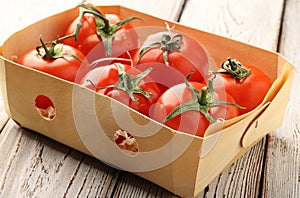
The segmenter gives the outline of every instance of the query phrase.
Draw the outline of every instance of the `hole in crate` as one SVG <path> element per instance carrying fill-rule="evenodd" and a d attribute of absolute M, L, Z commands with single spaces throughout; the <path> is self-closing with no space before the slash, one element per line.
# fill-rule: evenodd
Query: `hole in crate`
<path fill-rule="evenodd" d="M 35 100 L 35 106 L 37 110 L 41 116 L 43 118 L 47 120 L 53 120 L 56 114 L 56 111 L 53 103 L 51 99 L 48 97 L 44 95 L 38 95 Z"/>
<path fill-rule="evenodd" d="M 139 149 L 138 150 L 138 145 L 136 140 L 133 135 L 128 132 L 124 130 L 119 129 L 114 133 L 114 137 L 113 138 L 115 143 L 119 148 L 120 149 L 127 154 L 131 155 L 135 155 L 137 154 Z"/>

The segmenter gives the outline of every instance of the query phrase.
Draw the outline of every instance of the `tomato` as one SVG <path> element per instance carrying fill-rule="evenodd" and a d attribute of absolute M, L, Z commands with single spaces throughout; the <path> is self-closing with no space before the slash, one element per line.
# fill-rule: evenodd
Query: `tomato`
<path fill-rule="evenodd" d="M 232 96 L 220 89 L 214 91 L 210 83 L 209 87 L 204 84 L 196 82 L 189 82 L 188 86 L 184 83 L 173 86 L 163 93 L 159 98 L 155 106 L 151 110 L 150 117 L 159 122 L 161 122 L 173 129 L 193 135 L 203 137 L 205 132 L 209 125 L 219 119 L 227 120 L 235 117 L 239 115 L 238 107 L 235 106 L 235 102 Z"/>
<path fill-rule="evenodd" d="M 161 93 L 158 87 L 154 81 L 150 77 L 146 76 L 151 70 L 142 73 L 142 72 L 128 65 L 124 65 L 119 63 L 109 65 L 95 68 L 88 72 L 86 76 L 82 79 L 81 84 L 82 85 L 93 90 L 95 90 L 99 93 L 103 94 L 115 99 L 128 106 L 147 116 L 149 115 L 149 109 L 157 100 Z"/>
<path fill-rule="evenodd" d="M 190 37 L 184 34 L 172 32 L 163 31 L 161 32 L 155 33 L 148 36 L 142 46 L 135 55 L 133 59 L 133 65 L 142 71 L 150 67 L 154 67 L 151 76 L 155 81 L 162 81 L 161 75 L 162 74 L 161 70 L 163 70 L 165 74 L 169 74 L 163 78 L 169 82 L 165 83 L 164 79 L 161 83 L 161 87 L 163 88 L 163 91 L 172 86 L 179 83 L 183 83 L 185 78 L 189 73 L 194 72 L 193 76 L 191 77 L 190 81 L 202 82 L 207 76 L 209 67 L 208 58 L 206 53 L 203 47 L 196 41 Z M 156 67 L 151 66 L 153 63 Z"/>
<path fill-rule="evenodd" d="M 35 106 L 38 111 L 42 117 L 43 117 L 48 120 L 50 120 L 54 119 L 55 115 L 56 114 L 54 105 L 52 101 L 48 97 L 43 95 L 40 95 L 36 97 L 35 102 Z"/>
<path fill-rule="evenodd" d="M 219 69 L 219 76 L 215 83 L 215 87 L 220 87 L 220 88 L 224 87 L 225 91 L 235 98 L 236 103 L 246 108 L 240 109 L 240 114 L 246 113 L 252 110 L 260 104 L 263 100 L 266 95 L 272 84 L 272 80 L 262 71 L 258 68 L 252 65 L 243 65 L 235 59 L 229 59 L 223 63 L 223 69 Z M 235 73 L 244 73 L 240 71 L 248 72 L 249 71 L 248 75 L 240 76 L 242 77 L 236 76 L 235 77 Z"/>
<path fill-rule="evenodd" d="M 64 43 L 72 46 L 77 48 L 85 54 L 90 62 L 107 56 L 129 58 L 127 51 L 134 53 L 135 49 L 138 48 L 139 43 L 137 34 L 133 28 L 134 27 L 128 23 L 137 18 L 133 17 L 125 19 L 118 15 L 110 13 L 103 15 L 97 10 L 93 7 L 85 5 L 82 6 L 83 11 L 80 16 L 75 19 L 67 28 L 65 32 L 65 36 L 72 35 L 70 38 L 62 39 Z M 76 40 L 73 34 L 78 30 L 79 21 L 82 16 L 81 27 L 77 35 L 77 39 Z"/>
<path fill-rule="evenodd" d="M 75 82 L 76 78 L 81 79 L 89 69 L 89 64 L 86 62 L 84 54 L 77 49 L 71 46 L 60 44 L 51 43 L 51 47 L 48 48 L 49 54 L 45 53 L 45 49 L 31 50 L 20 57 L 17 61 L 17 63 L 52 75 L 68 81 Z"/>
<path fill-rule="evenodd" d="M 76 42 L 74 38 L 68 38 L 62 42 L 66 44 L 75 47 L 81 51 L 86 55 L 98 44 L 101 42 L 101 38 L 97 36 L 96 29 L 96 24 L 93 15 L 89 14 L 84 16 L 83 17 L 81 22 L 82 26 L 80 30 L 79 29 L 78 39 Z M 79 18 L 76 18 L 68 27 L 65 33 L 65 35 L 69 35 L 73 33 L 75 31 L 78 21 Z"/>

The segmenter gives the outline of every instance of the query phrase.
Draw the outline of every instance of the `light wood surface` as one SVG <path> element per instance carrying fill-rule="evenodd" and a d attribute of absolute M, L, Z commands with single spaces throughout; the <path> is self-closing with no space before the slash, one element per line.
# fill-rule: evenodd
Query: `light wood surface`
<path fill-rule="evenodd" d="M 4 112 L 3 102 L 1 97 L 0 102 L 0 197 L 177 197 L 171 193 L 133 174 L 117 170 L 97 160 L 29 130 L 19 128 Z M 299 38 L 300 28 L 300 3 L 295 0 L 269 0 L 261 1 L 257 0 L 249 1 L 226 0 L 222 1 L 214 0 L 209 1 L 199 0 L 178 0 L 166 1 L 154 0 L 148 1 L 134 0 L 112 1 L 106 0 L 98 1 L 94 0 L 89 2 L 100 4 L 117 4 L 117 3 L 164 18 L 177 21 L 183 24 L 235 39 L 273 51 L 279 51 L 295 65 L 298 66 L 300 62 L 300 42 Z M 272 132 L 230 167 L 222 172 L 198 197 L 300 197 L 300 142 L 299 119 L 300 101 L 299 72 L 297 71 L 283 126 Z M 75 1 L 15 0 L 7 1 L 1 0 L 0 17 L 5 20 L 0 20 L 0 44 L 12 33 L 35 21 L 77 5 L 79 1 Z"/>

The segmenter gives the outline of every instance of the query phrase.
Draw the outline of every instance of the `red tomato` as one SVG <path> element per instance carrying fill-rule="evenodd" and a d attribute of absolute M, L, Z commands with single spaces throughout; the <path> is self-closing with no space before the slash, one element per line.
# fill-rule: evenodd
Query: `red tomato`
<path fill-rule="evenodd" d="M 164 122 L 167 116 L 169 116 L 172 111 L 182 105 L 189 103 L 189 109 L 193 104 L 194 108 L 190 109 L 186 111 L 178 111 L 180 112 L 184 112 L 172 118 L 165 122 L 166 125 L 176 130 L 190 134 L 202 137 L 204 136 L 205 131 L 212 121 L 211 119 L 210 122 L 203 113 L 198 110 L 195 110 L 195 107 L 198 109 L 199 107 L 200 101 L 202 101 L 201 107 L 209 108 L 208 112 L 212 119 L 224 119 L 226 120 L 238 116 L 238 108 L 234 106 L 230 105 L 214 105 L 206 107 L 205 100 L 199 99 L 195 100 L 195 94 L 191 89 L 187 87 L 185 83 L 184 83 L 173 86 L 169 89 L 160 96 L 158 100 L 156 105 L 151 110 L 150 117 L 160 122 Z M 216 90 L 212 95 L 212 101 L 218 100 L 224 101 L 232 103 L 235 103 L 234 99 L 229 95 L 221 90 Z M 191 86 L 204 96 L 201 90 L 207 86 L 201 83 L 195 82 L 190 82 Z M 210 99 L 206 97 L 208 102 L 208 104 Z"/>
<path fill-rule="evenodd" d="M 94 16 L 90 14 L 86 14 L 82 19 L 82 26 L 79 32 L 77 41 L 76 42 L 74 38 L 68 38 L 62 42 L 66 44 L 74 47 L 78 49 L 84 53 L 86 55 L 98 44 L 101 42 L 101 38 L 97 36 L 96 29 L 96 24 L 94 18 Z M 65 35 L 69 35 L 73 33 L 75 30 L 78 22 L 78 18 L 76 18 L 68 27 L 65 33 Z"/>
<path fill-rule="evenodd" d="M 196 41 L 187 35 L 171 32 L 159 32 L 148 36 L 142 46 L 135 55 L 133 59 L 133 63 L 136 67 L 142 71 L 149 67 L 153 67 L 153 72 L 149 75 L 156 81 L 160 81 L 163 91 L 170 87 L 180 83 L 183 83 L 185 78 L 189 73 L 194 72 L 193 77 L 192 75 L 190 81 L 202 82 L 207 76 L 209 67 L 207 54 L 202 46 Z M 161 78 L 162 73 L 168 74 L 167 78 Z M 155 63 L 156 67 L 151 66 Z M 163 79 L 167 80 L 169 82 L 165 82 Z M 165 72 L 161 72 L 162 69 Z"/>
<path fill-rule="evenodd" d="M 91 62 L 98 59 L 109 56 L 116 57 L 129 58 L 126 52 L 130 52 L 133 55 L 135 51 L 138 47 L 139 43 L 137 34 L 131 24 L 127 23 L 116 28 L 116 24 L 124 20 L 121 16 L 114 14 L 105 14 L 105 18 L 109 21 L 109 27 L 102 26 L 102 31 L 100 36 L 97 32 L 97 26 L 94 15 L 90 14 L 85 14 L 81 20 L 82 26 L 78 34 L 78 40 L 76 41 L 73 37 L 63 40 L 63 43 L 73 46 L 77 48 L 83 52 L 87 57 L 87 59 Z M 77 17 L 68 27 L 66 31 L 65 30 L 65 35 L 70 35 L 74 33 L 77 27 L 78 21 Z M 110 47 L 104 46 L 102 35 L 112 39 L 111 44 L 106 44 L 110 46 Z M 111 47 L 111 51 L 110 53 L 109 48 Z"/>
<path fill-rule="evenodd" d="M 141 71 L 137 70 L 137 69 L 130 66 L 116 63 L 110 65 L 99 67 L 93 69 L 82 79 L 81 84 L 86 87 L 95 90 L 95 87 L 104 89 L 96 89 L 98 92 L 111 97 L 147 116 L 149 115 L 149 109 L 152 104 L 156 102 L 161 93 L 158 87 L 154 81 L 148 76 L 141 78 L 137 85 L 131 84 L 129 86 L 125 85 L 128 81 L 128 77 L 130 77 L 132 83 L 135 77 L 141 75 Z M 144 92 L 148 95 L 147 97 L 139 92 L 140 91 Z M 126 87 L 131 87 L 131 85 L 133 89 L 126 90 Z M 124 67 L 120 70 L 117 66 Z M 134 91 L 139 89 L 138 92 Z M 132 95 L 129 94 L 132 93 Z"/>
<path fill-rule="evenodd" d="M 73 47 L 67 45 L 57 44 L 54 51 L 52 55 L 57 55 L 60 57 L 45 57 L 36 50 L 32 50 L 20 57 L 17 61 L 17 63 L 21 64 L 28 67 L 44 72 L 63 79 L 68 81 L 75 82 L 76 78 L 81 79 L 89 69 L 88 63 L 85 60 L 85 56 L 77 49 Z M 81 60 L 72 57 L 75 56 Z M 62 54 L 70 54 L 68 55 L 59 55 Z M 73 56 L 68 56 L 72 54 Z"/>
<path fill-rule="evenodd" d="M 42 117 L 43 117 L 48 120 L 50 120 L 54 119 L 55 115 L 56 114 L 54 105 L 52 101 L 48 97 L 43 95 L 40 95 L 36 97 L 35 102 L 35 106 Z"/>
<path fill-rule="evenodd" d="M 271 86 L 272 82 L 270 78 L 259 69 L 257 67 L 249 65 L 242 66 L 238 61 L 230 59 L 231 64 L 235 64 L 242 67 L 250 70 L 250 75 L 245 77 L 242 79 L 238 79 L 234 77 L 228 73 L 219 73 L 219 77 L 214 82 L 214 87 L 224 88 L 227 93 L 228 93 L 235 99 L 236 103 L 246 108 L 240 110 L 240 114 L 246 113 L 252 110 L 260 104 L 263 100 Z M 220 72 L 224 72 L 224 69 L 221 69 Z M 238 71 L 238 68 L 234 70 Z M 229 61 L 226 62 L 229 64 Z M 228 66 L 231 67 L 233 66 Z"/>

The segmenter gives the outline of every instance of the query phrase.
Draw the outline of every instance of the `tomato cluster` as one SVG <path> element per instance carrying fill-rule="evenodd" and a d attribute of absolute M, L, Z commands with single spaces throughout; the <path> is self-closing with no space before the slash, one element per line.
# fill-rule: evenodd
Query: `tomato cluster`
<path fill-rule="evenodd" d="M 18 63 L 50 74 L 65 80 L 80 84 L 85 87 L 115 99 L 137 111 L 176 130 L 203 137 L 208 126 L 220 119 L 227 120 L 251 111 L 261 103 L 272 84 L 271 79 L 255 66 L 243 66 L 238 60 L 227 58 L 218 71 L 210 71 L 208 55 L 203 47 L 196 41 L 187 35 L 169 29 L 151 34 L 140 44 L 140 39 L 138 34 L 130 23 L 134 20 L 143 20 L 136 17 L 132 17 L 124 19 L 121 16 L 109 13 L 103 14 L 92 5 L 80 4 L 80 15 L 72 23 L 67 25 L 65 35 L 45 44 L 40 37 L 41 45 L 20 57 L 17 61 Z"/>

